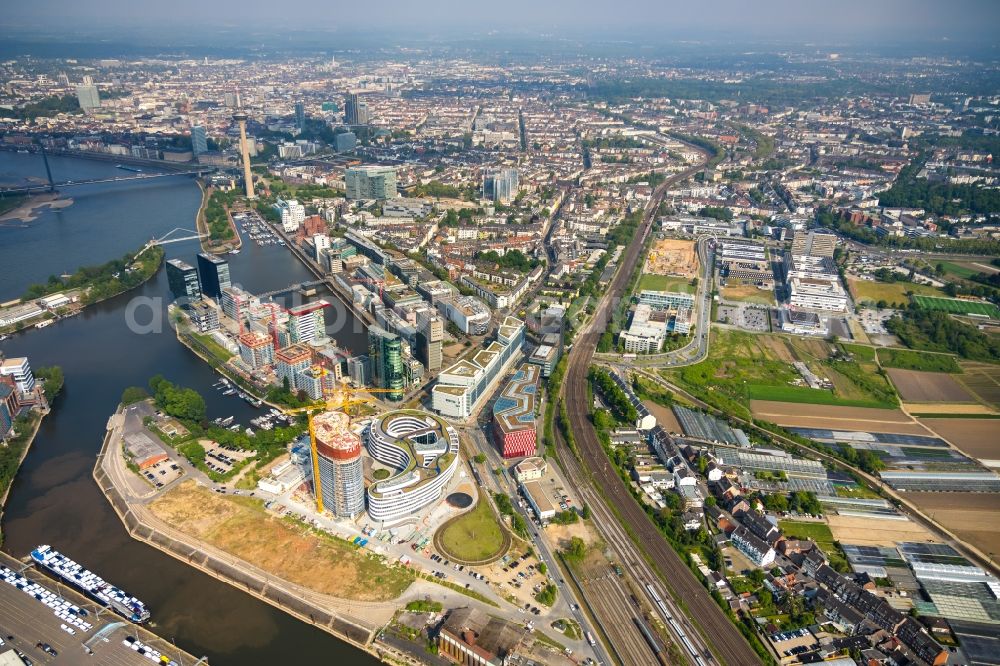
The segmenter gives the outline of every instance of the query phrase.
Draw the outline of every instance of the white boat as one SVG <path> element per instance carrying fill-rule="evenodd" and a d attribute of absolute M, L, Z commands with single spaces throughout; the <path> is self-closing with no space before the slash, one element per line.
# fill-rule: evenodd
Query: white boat
<path fill-rule="evenodd" d="M 35 324 L 35 328 L 38 329 L 44 328 L 51 325 L 53 323 L 50 319 L 45 321 L 39 322 Z"/>

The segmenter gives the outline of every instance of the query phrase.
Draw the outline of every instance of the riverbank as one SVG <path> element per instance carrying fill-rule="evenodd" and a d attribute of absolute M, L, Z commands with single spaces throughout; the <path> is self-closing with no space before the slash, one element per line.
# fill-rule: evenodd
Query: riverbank
<path fill-rule="evenodd" d="M 85 268 L 78 269 L 68 280 L 59 282 L 59 288 L 54 288 L 53 283 L 31 285 L 25 295 L 13 302 L 14 304 L 0 310 L 0 321 L 11 319 L 11 323 L 0 327 L 0 334 L 9 334 L 23 331 L 29 327 L 42 328 L 61 319 L 77 315 L 84 309 L 140 287 L 156 275 L 162 265 L 165 255 L 161 246 L 144 247 L 128 262 L 131 252 L 120 260 L 108 262 L 99 267 L 96 276 L 94 269 L 86 269 L 90 274 L 84 274 Z M 64 304 L 53 308 L 43 307 L 37 303 L 41 298 L 66 295 Z M 141 264 L 138 272 L 127 268 L 137 261 Z M 83 281 L 80 285 L 72 283 L 79 277 Z M 135 272 L 139 274 L 137 279 L 132 277 Z"/>
<path fill-rule="evenodd" d="M 368 623 L 352 617 L 348 613 L 364 609 L 391 616 L 393 604 L 381 604 L 337 599 L 316 593 L 279 578 L 212 546 L 179 531 L 158 518 L 140 498 L 133 497 L 127 481 L 128 469 L 119 445 L 123 434 L 125 413 L 121 404 L 110 420 L 93 472 L 94 479 L 131 537 L 152 546 L 176 559 L 261 600 L 358 648 L 378 656 L 372 645 L 378 627 L 384 624 L 385 616 Z"/>
<path fill-rule="evenodd" d="M 20 446 L 21 448 L 9 479 L 0 479 L 3 488 L 2 496 L 0 496 L 0 525 L 2 525 L 4 509 L 14 481 L 19 470 L 30 450 L 45 417 L 50 413 L 51 409 L 47 406 L 40 412 L 33 412 L 34 422 L 30 432 L 21 443 L 15 444 L 10 441 L 6 443 L 4 453 L 10 451 L 12 447 Z M 3 540 L 3 535 L 0 531 L 0 544 Z M 19 439 L 15 436 L 14 440 Z"/>
<path fill-rule="evenodd" d="M 205 252 L 216 254 L 224 254 L 231 251 L 242 249 L 242 237 L 237 228 L 229 207 L 224 205 L 222 211 L 226 217 L 226 221 L 232 233 L 232 238 L 224 240 L 214 240 L 211 236 L 212 232 L 211 225 L 208 220 L 208 208 L 212 203 L 212 199 L 215 192 L 211 186 L 207 187 L 198 179 L 197 183 L 201 192 L 201 201 L 199 209 L 196 215 L 196 230 L 201 235 L 200 242 L 201 249 Z"/>
<path fill-rule="evenodd" d="M 12 221 L 17 221 L 25 223 L 31 222 L 38 218 L 43 208 L 48 208 L 53 210 L 66 208 L 74 203 L 73 198 L 63 197 L 56 193 L 44 193 L 46 194 L 28 195 L 19 201 L 17 206 L 0 215 L 0 223 Z"/>

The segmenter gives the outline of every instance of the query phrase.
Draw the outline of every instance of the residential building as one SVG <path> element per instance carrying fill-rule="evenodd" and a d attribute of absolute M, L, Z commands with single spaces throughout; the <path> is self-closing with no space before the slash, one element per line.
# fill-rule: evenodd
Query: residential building
<path fill-rule="evenodd" d="M 654 314 L 651 306 L 645 303 L 639 303 L 635 308 L 628 330 L 621 333 L 621 338 L 627 353 L 654 353 L 659 351 L 666 335 L 667 323 L 665 312 L 659 311 Z"/>
<path fill-rule="evenodd" d="M 173 258 L 166 261 L 166 271 L 169 288 L 175 298 L 185 298 L 194 300 L 201 299 L 201 289 L 197 269 L 180 259 Z"/>
<path fill-rule="evenodd" d="M 327 411 L 312 418 L 313 443 L 319 475 L 314 491 L 323 509 L 340 518 L 354 519 L 364 511 L 365 505 L 364 469 L 361 454 L 361 438 L 350 429 L 350 417 L 342 411 Z"/>
<path fill-rule="evenodd" d="M 213 254 L 203 252 L 197 255 L 198 271 L 201 281 L 201 293 L 215 299 L 221 298 L 222 290 L 231 286 L 229 265 L 227 261 Z"/>
<path fill-rule="evenodd" d="M 255 370 L 271 366 L 274 362 L 274 347 L 271 338 L 267 335 L 259 331 L 249 331 L 240 335 L 238 339 L 241 358 L 246 365 Z"/>
<path fill-rule="evenodd" d="M 368 200 L 372 199 L 381 200 L 391 199 L 397 196 L 396 168 L 388 166 L 369 166 L 349 167 L 345 173 L 346 197 L 351 200 Z"/>
<path fill-rule="evenodd" d="M 308 344 L 321 339 L 326 338 L 324 309 L 330 305 L 327 301 L 321 299 L 310 303 L 288 308 L 288 326 L 289 338 L 292 343 Z"/>
<path fill-rule="evenodd" d="M 762 567 L 766 567 L 773 563 L 777 553 L 765 542 L 753 534 L 745 527 L 741 525 L 734 530 L 730 536 L 731 542 L 756 565 Z"/>
<path fill-rule="evenodd" d="M 297 374 L 311 365 L 311 350 L 303 344 L 294 344 L 278 350 L 274 353 L 275 361 L 275 371 L 279 381 L 287 381 L 289 388 L 294 391 L 297 387 L 296 380 Z"/>

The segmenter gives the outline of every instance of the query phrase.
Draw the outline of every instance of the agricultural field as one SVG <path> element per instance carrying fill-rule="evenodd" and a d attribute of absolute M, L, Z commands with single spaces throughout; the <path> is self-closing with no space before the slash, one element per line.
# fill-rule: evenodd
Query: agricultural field
<path fill-rule="evenodd" d="M 996 529 L 1000 522 L 1000 493 L 907 492 L 906 497 L 937 522 L 945 526 L 961 539 L 984 553 L 1000 553 L 1000 530 Z"/>
<path fill-rule="evenodd" d="M 851 362 L 831 358 L 837 347 L 823 340 L 798 338 L 790 336 L 747 333 L 720 329 L 713 337 L 708 359 L 692 366 L 666 371 L 667 376 L 694 390 L 698 395 L 724 409 L 732 409 L 737 403 L 744 411 L 752 401 L 763 400 L 792 403 L 857 407 L 895 407 L 898 403 L 894 390 L 873 362 L 862 359 Z M 803 363 L 817 377 L 829 380 L 829 388 L 810 388 L 794 365 L 797 361 Z"/>
<path fill-rule="evenodd" d="M 642 403 L 656 419 L 658 424 L 664 427 L 668 432 L 681 433 L 683 431 L 671 408 L 660 405 L 650 400 L 646 400 Z"/>
<path fill-rule="evenodd" d="M 994 419 L 960 418 L 920 419 L 922 423 L 963 452 L 972 457 L 982 460 L 1000 460 L 1000 438 L 996 435 L 1000 427 L 1000 422 Z"/>
<path fill-rule="evenodd" d="M 848 277 L 848 283 L 851 294 L 855 301 L 876 303 L 880 301 L 885 301 L 890 304 L 906 305 L 908 301 L 907 292 L 911 292 L 915 294 L 938 295 L 943 294 L 940 290 L 932 286 L 902 281 L 889 283 L 854 278 Z"/>
<path fill-rule="evenodd" d="M 982 273 L 992 274 L 998 272 L 997 268 L 986 263 L 974 262 L 942 262 L 946 272 L 957 277 L 964 279 L 968 279 L 977 274 Z"/>
<path fill-rule="evenodd" d="M 760 289 L 753 285 L 733 285 L 731 284 L 724 287 L 720 290 L 720 299 L 728 301 L 734 301 L 754 303 L 768 305 L 775 305 L 776 303 L 772 290 Z"/>
<path fill-rule="evenodd" d="M 961 363 L 963 374 L 955 379 L 961 383 L 983 402 L 1000 409 L 1000 365 L 975 362 L 965 362 Z"/>
<path fill-rule="evenodd" d="M 190 480 L 163 494 L 148 506 L 152 513 L 178 530 L 248 562 L 274 575 L 322 594 L 359 601 L 384 601 L 398 598 L 410 585 L 414 578 L 404 568 L 387 566 L 377 556 L 324 533 L 316 533 L 265 511 L 260 501 L 245 497 L 224 496 L 213 493 Z"/>
<path fill-rule="evenodd" d="M 894 547 L 898 543 L 908 541 L 938 541 L 929 531 L 913 521 L 869 516 L 827 515 L 830 529 L 836 541 L 846 544 Z"/>
<path fill-rule="evenodd" d="M 697 288 L 690 284 L 691 280 L 688 278 L 672 277 L 672 276 L 643 273 L 640 277 L 635 291 L 637 293 L 643 290 L 689 293 L 694 294 Z"/>
<path fill-rule="evenodd" d="M 937 297 L 922 295 L 914 295 L 913 300 L 919 307 L 931 310 L 937 310 L 955 314 L 975 315 L 995 319 L 1000 319 L 1000 308 L 990 303 L 953 298 Z"/>
<path fill-rule="evenodd" d="M 840 343 L 841 350 L 853 355 L 857 361 L 871 363 L 876 361 L 876 352 L 875 348 L 868 346 L 856 344 Z"/>
<path fill-rule="evenodd" d="M 904 402 L 947 402 L 952 403 L 975 402 L 974 397 L 950 375 L 939 372 L 929 372 L 896 368 L 891 368 L 886 371 Z"/>
<path fill-rule="evenodd" d="M 751 406 L 754 416 L 784 426 L 839 430 L 844 431 L 859 431 L 882 432 L 918 435 L 927 435 L 927 431 L 906 414 L 897 409 L 866 408 L 835 405 L 811 405 L 807 411 L 799 403 L 753 400 Z"/>

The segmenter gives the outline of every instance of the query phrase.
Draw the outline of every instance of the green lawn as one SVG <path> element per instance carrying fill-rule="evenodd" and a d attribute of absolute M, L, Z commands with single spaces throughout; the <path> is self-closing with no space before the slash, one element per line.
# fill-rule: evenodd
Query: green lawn
<path fill-rule="evenodd" d="M 824 551 L 830 560 L 831 564 L 835 561 L 845 561 L 840 549 L 836 546 L 831 530 L 825 522 L 811 522 L 788 520 L 780 520 L 779 527 L 787 538 L 810 539 L 814 541 L 820 549 Z"/>
<path fill-rule="evenodd" d="M 843 350 L 853 355 L 857 361 L 870 363 L 875 362 L 876 356 L 874 347 L 854 344 L 842 343 L 840 345 Z"/>
<path fill-rule="evenodd" d="M 836 496 L 842 498 L 865 499 L 879 499 L 879 495 L 870 490 L 866 487 L 859 485 L 845 485 L 837 484 L 835 487 Z"/>
<path fill-rule="evenodd" d="M 690 284 L 690 280 L 684 278 L 644 273 L 641 275 L 636 288 L 637 293 L 643 290 L 695 293 L 696 288 Z"/>
<path fill-rule="evenodd" d="M 443 553 L 452 559 L 468 562 L 478 562 L 499 555 L 506 542 L 504 533 L 486 497 L 481 494 L 479 500 L 473 509 L 445 525 L 440 536 L 440 546 L 447 552 Z"/>
<path fill-rule="evenodd" d="M 953 373 L 961 373 L 962 369 L 953 356 L 946 354 L 924 352 L 908 350 L 884 348 L 878 351 L 878 358 L 883 367 L 936 372 Z"/>
<path fill-rule="evenodd" d="M 874 303 L 883 300 L 891 304 L 897 303 L 903 305 L 907 302 L 907 291 L 915 294 L 938 295 L 943 292 L 933 286 L 902 281 L 893 283 L 856 279 L 849 279 L 848 281 L 851 293 L 856 301 L 861 302 L 867 301 Z"/>
<path fill-rule="evenodd" d="M 913 300 L 920 307 L 931 310 L 938 310 L 956 314 L 975 315 L 989 317 L 995 319 L 1000 319 L 1000 308 L 990 303 L 951 298 L 935 297 L 920 295 L 914 295 Z"/>
<path fill-rule="evenodd" d="M 192 337 L 202 344 L 205 350 L 209 353 L 221 363 L 224 364 L 235 355 L 223 347 L 210 335 L 195 333 L 191 333 Z"/>
<path fill-rule="evenodd" d="M 976 270 L 966 266 L 950 262 L 942 262 L 944 268 L 946 272 L 963 279 L 968 279 L 984 270 Z"/>

